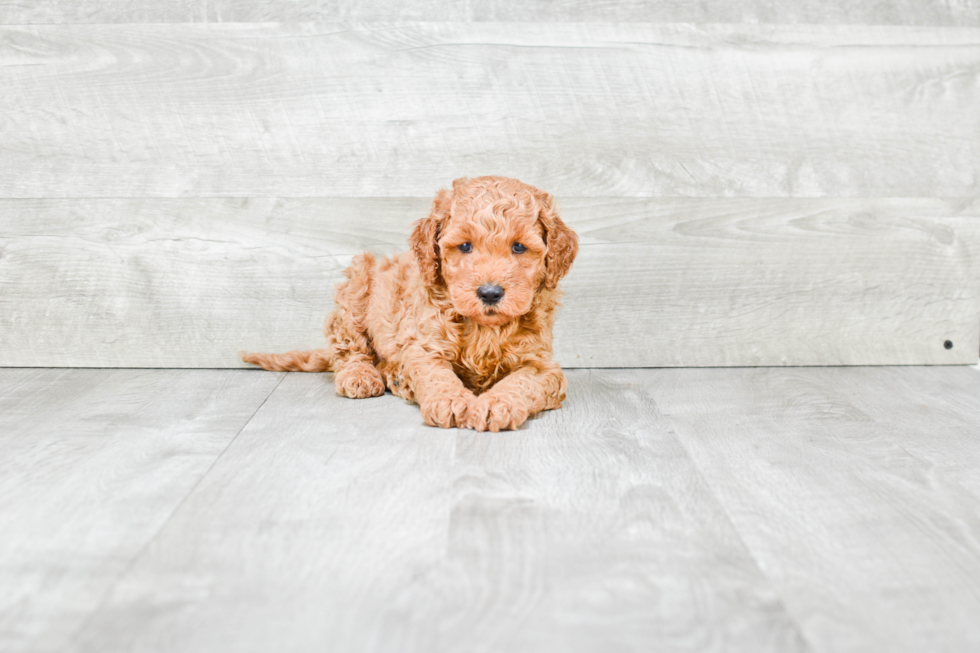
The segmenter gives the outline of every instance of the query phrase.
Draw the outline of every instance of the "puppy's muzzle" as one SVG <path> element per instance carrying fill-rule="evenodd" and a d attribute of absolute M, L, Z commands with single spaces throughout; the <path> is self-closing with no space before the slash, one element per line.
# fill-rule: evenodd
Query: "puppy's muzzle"
<path fill-rule="evenodd" d="M 498 285 L 492 284 L 484 284 L 479 287 L 476 292 L 481 301 L 488 306 L 494 305 L 501 301 L 504 295 L 504 289 Z"/>

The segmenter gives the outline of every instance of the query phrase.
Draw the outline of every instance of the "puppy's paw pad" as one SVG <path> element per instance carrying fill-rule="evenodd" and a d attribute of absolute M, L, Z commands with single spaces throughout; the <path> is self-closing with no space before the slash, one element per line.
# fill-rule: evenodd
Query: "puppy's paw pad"
<path fill-rule="evenodd" d="M 365 398 L 383 395 L 385 391 L 385 385 L 381 374 L 374 366 L 367 363 L 353 363 L 343 367 L 336 375 L 335 383 L 338 394 L 351 398 Z"/>

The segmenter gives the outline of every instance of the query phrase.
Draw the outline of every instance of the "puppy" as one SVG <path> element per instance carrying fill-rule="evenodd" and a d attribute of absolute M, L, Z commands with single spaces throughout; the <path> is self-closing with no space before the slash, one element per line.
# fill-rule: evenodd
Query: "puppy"
<path fill-rule="evenodd" d="M 438 192 L 429 216 L 415 223 L 409 241 L 411 252 L 378 260 L 369 252 L 357 256 L 344 274 L 348 279 L 337 286 L 336 309 L 325 321 L 326 348 L 281 354 L 243 353 L 242 360 L 275 371 L 335 371 L 336 392 L 350 398 L 380 396 L 387 390 L 419 405 L 427 425 L 495 431 L 518 428 L 531 414 L 559 407 L 566 394 L 566 378 L 552 358 L 552 330 L 559 297 L 558 282 L 568 271 L 578 251 L 577 235 L 560 220 L 551 195 L 515 179 L 487 176 L 453 181 L 453 189 Z"/>

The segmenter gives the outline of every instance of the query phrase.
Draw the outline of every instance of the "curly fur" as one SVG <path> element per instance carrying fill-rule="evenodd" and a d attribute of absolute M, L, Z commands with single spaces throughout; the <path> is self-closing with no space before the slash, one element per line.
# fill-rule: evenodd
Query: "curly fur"
<path fill-rule="evenodd" d="M 389 389 L 393 394 L 418 403 L 426 424 L 496 431 L 517 428 L 530 416 L 542 410 L 558 408 L 565 397 L 567 379 L 552 358 L 552 328 L 560 294 L 558 283 L 568 271 L 578 251 L 577 235 L 562 222 L 548 193 L 514 179 L 488 176 L 472 179 L 460 178 L 436 195 L 430 215 L 414 224 L 409 241 L 412 251 L 378 260 L 370 252 L 357 256 L 345 273 L 347 280 L 337 286 L 336 309 L 325 321 L 326 347 L 318 350 L 280 354 L 243 354 L 243 360 L 275 371 L 334 371 L 337 393 L 354 398 L 377 396 Z M 501 302 L 489 306 L 477 296 L 477 289 L 488 282 L 505 289 Z M 516 254 L 511 248 L 517 242 L 527 250 Z M 459 249 L 465 242 L 471 245 L 469 253 Z"/>

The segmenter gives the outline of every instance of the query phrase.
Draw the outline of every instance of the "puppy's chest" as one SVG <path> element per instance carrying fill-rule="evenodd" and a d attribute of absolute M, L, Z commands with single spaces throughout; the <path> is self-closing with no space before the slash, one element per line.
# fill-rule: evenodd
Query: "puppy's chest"
<path fill-rule="evenodd" d="M 468 388 L 478 392 L 486 390 L 512 371 L 518 358 L 514 342 L 491 333 L 479 333 L 461 337 L 457 358 L 453 362 L 454 371 Z"/>

